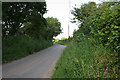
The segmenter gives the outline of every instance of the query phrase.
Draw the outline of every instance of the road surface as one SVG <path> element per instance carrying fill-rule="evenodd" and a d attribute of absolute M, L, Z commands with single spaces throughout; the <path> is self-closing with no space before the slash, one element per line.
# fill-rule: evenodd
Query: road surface
<path fill-rule="evenodd" d="M 2 67 L 2 77 L 5 78 L 50 78 L 54 69 L 54 67 L 61 54 L 63 50 L 66 46 L 61 45 L 57 44 L 54 44 L 54 45 L 50 47 L 39 52 L 32 55 L 30 55 L 26 57 L 16 61 L 10 62 L 12 63 L 4 64 Z"/>

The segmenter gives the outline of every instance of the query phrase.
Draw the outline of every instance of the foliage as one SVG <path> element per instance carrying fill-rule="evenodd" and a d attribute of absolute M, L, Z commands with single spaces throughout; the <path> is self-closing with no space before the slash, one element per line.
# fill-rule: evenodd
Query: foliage
<path fill-rule="evenodd" d="M 40 38 L 45 38 L 46 36 L 45 35 L 46 33 L 47 23 L 45 19 L 44 17 L 43 19 L 43 17 L 39 15 L 35 15 L 30 17 L 30 21 L 29 22 L 25 22 L 24 25 L 25 26 L 21 28 L 21 33 L 29 36 L 29 37 Z"/>
<path fill-rule="evenodd" d="M 52 40 L 54 35 L 55 36 L 56 36 L 61 33 L 61 24 L 58 20 L 57 18 L 49 17 L 45 19 L 43 16 L 43 14 L 45 14 L 47 12 L 46 7 L 46 2 L 36 2 L 28 3 L 24 2 L 16 3 L 8 2 L 10 3 L 3 3 L 3 28 L 2 26 L 3 35 L 6 35 L 6 32 L 9 32 L 8 35 L 12 35 L 13 36 L 17 35 L 18 36 L 22 34 L 26 35 L 30 37 L 39 38 L 50 39 Z"/>
<path fill-rule="evenodd" d="M 97 5 L 94 4 L 94 8 L 91 4 L 92 3 L 94 2 L 91 2 L 87 4 L 82 5 L 82 7 L 80 8 L 74 8 L 73 12 L 72 12 L 75 17 L 75 19 L 80 20 L 78 21 L 82 21 L 80 19 L 82 19 L 83 20 L 83 18 L 84 16 L 84 21 L 81 22 L 79 29 L 79 31 L 85 35 L 90 35 L 94 37 L 96 39 L 102 44 L 105 46 L 110 47 L 114 50 L 118 52 L 120 51 L 120 41 L 119 43 L 120 37 L 120 13 L 119 15 L 120 9 L 120 5 L 119 3 L 115 3 L 111 2 L 112 3 L 107 2 Z M 82 13 L 88 13 L 87 17 L 82 15 Z M 86 5 L 86 7 L 83 8 L 83 6 L 84 6 Z M 78 16 L 82 16 L 81 18 Z M 88 7 L 89 5 L 91 6 L 89 7 Z M 92 10 L 91 8 L 92 6 Z"/>
<path fill-rule="evenodd" d="M 52 38 L 56 36 L 61 33 L 61 24 L 58 20 L 57 18 L 49 17 L 47 18 L 46 19 L 47 23 L 47 27 L 46 36 L 47 36 L 49 37 L 47 38 Z M 50 35 L 48 35 L 48 34 L 49 34 Z"/>
<path fill-rule="evenodd" d="M 119 60 L 120 44 L 120 3 L 110 2 L 104 2 L 100 4 L 96 4 L 93 2 L 89 2 L 88 4 L 84 4 L 79 8 L 74 8 L 74 10 L 72 12 L 73 16 L 74 14 L 73 22 L 77 22 L 80 24 L 78 30 L 74 32 L 73 37 L 73 39 L 63 53 L 60 58 L 55 68 L 55 71 L 52 77 L 53 79 L 56 78 L 119 78 L 120 72 L 119 67 L 120 63 L 117 61 Z"/>
<path fill-rule="evenodd" d="M 16 60 L 29 55 L 39 51 L 48 47 L 52 45 L 52 42 L 49 40 L 39 39 L 29 38 L 25 36 L 21 36 L 17 37 L 19 36 L 13 37 L 15 36 L 8 36 L 10 37 L 7 36 L 6 38 L 6 36 L 2 38 L 2 54 L 3 52 L 2 57 L 2 63 L 6 63 L 11 61 Z"/>
<path fill-rule="evenodd" d="M 56 36 L 61 33 L 61 25 L 57 18 L 53 18 L 53 17 L 44 19 L 43 15 L 47 12 L 46 6 L 46 2 L 11 2 L 3 2 L 2 7 L 3 12 L 2 19 L 2 35 L 3 33 L 2 39 L 3 45 L 2 43 L 3 53 L 3 63 L 4 63 L 21 58 L 28 55 L 40 50 L 48 47 L 52 45 L 52 42 L 53 36 Z"/>
<path fill-rule="evenodd" d="M 72 79 L 79 78 L 77 79 L 82 78 L 118 78 L 119 76 L 119 64 L 115 65 L 114 64 L 116 61 L 115 57 L 113 55 L 117 53 L 111 53 L 111 51 L 102 46 L 97 43 L 96 43 L 94 39 L 91 41 L 88 37 L 81 34 L 79 35 L 72 40 L 71 44 L 68 45 L 66 49 L 65 49 L 58 62 L 56 65 L 55 70 L 52 77 L 53 79 L 53 80 L 57 78 L 69 78 L 71 79 L 74 78 Z"/>
<path fill-rule="evenodd" d="M 78 21 L 78 22 L 82 23 L 80 22 L 85 22 L 83 21 L 87 19 L 85 18 L 89 18 L 87 17 L 92 16 L 92 12 L 94 12 L 97 7 L 96 8 L 96 3 L 94 2 L 89 2 L 88 4 L 84 4 L 79 8 L 74 7 L 74 11 L 73 9 L 71 13 L 74 15 L 73 22 L 73 23 Z"/>
<path fill-rule="evenodd" d="M 25 2 L 18 2 L 20 3 L 16 2 L 3 2 L 2 5 L 2 13 L 3 27 L 2 25 L 3 30 L 1 31 L 3 31 L 3 35 L 5 35 L 7 30 L 8 32 L 9 30 L 9 34 L 12 35 L 18 35 L 21 27 L 22 26 L 24 22 L 28 21 L 28 18 L 35 13 L 41 16 L 43 16 L 44 12 L 45 14 L 47 10 L 46 9 L 46 3 L 44 2 L 37 2 L 39 3 L 35 2 L 31 3 Z"/>

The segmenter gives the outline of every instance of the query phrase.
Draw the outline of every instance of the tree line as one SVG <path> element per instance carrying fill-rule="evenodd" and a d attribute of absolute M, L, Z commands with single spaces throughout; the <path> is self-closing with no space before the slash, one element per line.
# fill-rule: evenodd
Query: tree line
<path fill-rule="evenodd" d="M 49 39 L 53 39 L 53 36 L 56 36 L 61 33 L 61 23 L 57 20 L 59 19 L 51 17 L 45 18 L 43 16 L 46 12 L 47 14 L 47 11 L 46 2 L 28 2 L 30 3 L 26 2 L 3 2 L 2 5 L 2 32 L 3 36 L 15 36 L 24 35 L 29 37 L 40 38 Z"/>
<path fill-rule="evenodd" d="M 19 59 L 26 56 L 30 54 L 32 54 L 48 47 L 52 46 L 53 44 L 52 40 L 54 36 L 56 36 L 61 33 L 61 24 L 58 20 L 57 18 L 50 17 L 44 18 L 44 14 L 47 13 L 47 7 L 46 2 L 3 2 L 2 5 L 2 63 L 6 63 L 14 60 Z"/>

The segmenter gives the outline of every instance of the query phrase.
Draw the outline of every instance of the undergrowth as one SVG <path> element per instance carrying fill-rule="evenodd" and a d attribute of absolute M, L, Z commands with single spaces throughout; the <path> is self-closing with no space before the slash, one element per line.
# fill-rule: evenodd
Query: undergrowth
<path fill-rule="evenodd" d="M 11 61 L 19 59 L 28 55 L 32 54 L 48 47 L 52 45 L 52 42 L 48 40 L 41 39 L 29 38 L 25 36 L 18 36 L 20 37 L 14 36 L 15 37 L 11 36 L 6 36 L 2 38 L 2 63 L 6 63 Z"/>
<path fill-rule="evenodd" d="M 108 49 L 103 46 L 98 44 L 95 40 L 91 38 L 92 39 L 85 37 L 80 36 L 82 37 L 75 39 L 74 37 L 74 39 L 67 47 L 64 51 L 59 60 L 57 64 L 56 65 L 54 73 L 52 77 L 53 79 L 58 78 L 118 78 L 118 77 L 120 74 L 120 72 L 118 68 L 119 66 L 118 62 L 117 64 L 118 59 L 115 54 L 118 54 L 114 52 L 113 52 L 109 49 Z"/>

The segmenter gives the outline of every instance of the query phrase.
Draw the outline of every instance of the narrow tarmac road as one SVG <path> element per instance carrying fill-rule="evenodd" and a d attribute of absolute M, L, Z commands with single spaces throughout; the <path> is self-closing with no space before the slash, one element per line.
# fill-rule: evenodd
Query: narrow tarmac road
<path fill-rule="evenodd" d="M 54 69 L 54 67 L 62 52 L 66 46 L 61 45 L 57 44 L 54 44 L 54 45 L 50 47 L 39 52 L 32 55 L 30 55 L 26 57 L 16 61 L 10 62 L 12 63 L 4 64 L 2 67 L 2 77 L 5 78 L 50 78 L 52 76 L 52 72 Z"/>

